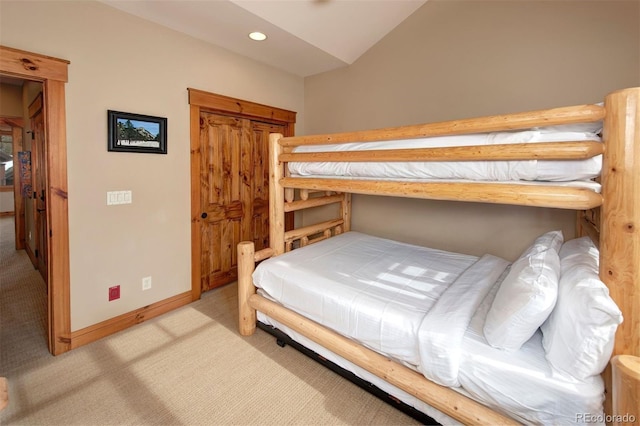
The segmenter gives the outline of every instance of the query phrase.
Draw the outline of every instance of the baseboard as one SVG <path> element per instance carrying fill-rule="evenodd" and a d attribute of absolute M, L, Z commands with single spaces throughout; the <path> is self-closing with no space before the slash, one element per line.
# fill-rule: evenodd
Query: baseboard
<path fill-rule="evenodd" d="M 172 297 L 135 310 L 71 333 L 71 349 L 77 348 L 140 323 L 168 312 L 192 302 L 192 295 L 190 290 Z"/>
<path fill-rule="evenodd" d="M 37 269 L 38 267 L 37 260 L 34 253 L 28 244 L 26 244 L 25 248 L 25 252 L 26 252 L 33 266 Z"/>

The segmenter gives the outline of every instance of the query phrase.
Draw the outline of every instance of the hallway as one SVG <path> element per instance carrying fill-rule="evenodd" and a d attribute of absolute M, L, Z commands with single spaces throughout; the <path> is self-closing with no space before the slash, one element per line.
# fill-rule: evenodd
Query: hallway
<path fill-rule="evenodd" d="M 15 251 L 14 230 L 14 216 L 0 217 L 0 376 L 6 376 L 10 370 L 19 369 L 19 366 L 35 358 L 48 357 L 49 353 L 47 348 L 46 325 L 47 301 L 45 284 L 37 270 L 33 266 L 24 250 Z"/>

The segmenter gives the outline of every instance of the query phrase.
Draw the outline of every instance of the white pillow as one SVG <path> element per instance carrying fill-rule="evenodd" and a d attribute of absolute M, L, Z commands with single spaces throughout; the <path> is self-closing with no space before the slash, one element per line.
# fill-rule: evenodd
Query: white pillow
<path fill-rule="evenodd" d="M 509 272 L 500 286 L 486 318 L 483 330 L 487 342 L 494 347 L 512 351 L 517 350 L 531 337 L 550 314 L 556 302 L 560 267 L 558 251 L 562 245 L 563 237 L 561 231 L 552 231 L 541 236 L 512 264 Z"/>
<path fill-rule="evenodd" d="M 623 318 L 620 309 L 610 297 L 608 289 L 598 276 L 599 255 L 598 250 L 588 236 L 569 241 L 564 244 L 560 252 L 561 264 L 561 274 L 557 304 L 549 318 L 541 327 L 546 358 L 553 368 L 581 380 L 601 373 L 607 365 L 613 349 L 615 333 Z"/>

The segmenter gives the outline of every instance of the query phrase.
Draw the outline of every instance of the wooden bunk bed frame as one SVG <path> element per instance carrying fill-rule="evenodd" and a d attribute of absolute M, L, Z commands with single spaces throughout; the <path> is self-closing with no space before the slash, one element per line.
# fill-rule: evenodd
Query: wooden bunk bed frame
<path fill-rule="evenodd" d="M 585 105 L 479 118 L 357 132 L 284 138 L 278 134 L 270 135 L 270 247 L 256 252 L 252 241 L 238 244 L 238 280 L 239 330 L 242 335 L 252 335 L 256 327 L 256 309 L 324 347 L 423 401 L 442 412 L 464 423 L 511 424 L 515 421 L 453 390 L 431 382 L 422 375 L 257 294 L 251 277 L 257 262 L 332 236 L 350 230 L 351 193 L 570 209 L 578 211 L 577 235 L 589 235 L 600 248 L 600 275 L 623 314 L 624 322 L 618 327 L 611 363 L 603 375 L 607 389 L 605 407 L 608 423 L 631 418 L 640 422 L 640 278 L 640 87 L 616 91 L 606 96 L 604 106 Z M 600 194 L 588 189 L 568 187 L 490 183 L 440 183 L 398 182 L 370 180 L 290 177 L 285 164 L 290 161 L 459 161 L 472 160 L 581 159 L 603 154 Z M 303 145 L 332 144 L 353 141 L 371 141 L 501 131 L 553 125 L 593 122 L 603 120 L 603 144 L 590 142 L 570 142 L 356 152 L 324 153 L 294 153 L 292 148 Z M 336 203 L 339 205 L 340 218 L 285 232 L 285 213 Z"/>

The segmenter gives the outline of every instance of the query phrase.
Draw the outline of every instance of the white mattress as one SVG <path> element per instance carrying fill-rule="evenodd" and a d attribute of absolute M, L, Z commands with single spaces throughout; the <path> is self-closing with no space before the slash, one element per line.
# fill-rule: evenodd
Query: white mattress
<path fill-rule="evenodd" d="M 554 375 L 546 361 L 538 332 L 519 352 L 509 354 L 488 346 L 481 332 L 485 317 L 500 280 L 496 278 L 505 267 L 498 258 L 489 259 L 498 269 L 474 280 L 473 270 L 486 264 L 486 259 L 409 245 L 350 232 L 262 262 L 254 274 L 254 281 L 263 294 L 304 315 L 397 360 L 414 369 L 435 376 L 435 381 L 448 380 L 455 369 L 455 380 L 460 386 L 455 389 L 526 423 L 576 423 L 576 413 L 600 414 L 603 400 L 603 385 L 599 376 L 588 382 L 579 382 Z M 259 319 L 283 330 L 296 340 L 440 421 L 450 423 L 450 419 L 440 413 L 435 415 L 425 404 L 324 349 L 260 314 Z M 438 338 L 425 342 L 420 340 L 431 325 L 441 331 L 441 320 L 433 317 L 435 311 L 447 312 L 446 322 L 457 322 L 465 317 L 455 299 L 472 309 L 458 340 L 453 333 L 446 332 L 447 340 L 438 343 Z M 461 299 L 453 288 L 483 281 L 484 290 L 471 294 L 471 288 L 462 287 L 465 297 Z M 441 353 L 445 360 L 443 366 L 437 356 L 423 361 L 422 353 Z"/>
<path fill-rule="evenodd" d="M 451 162 L 290 162 L 288 166 L 292 176 L 371 178 L 400 180 L 409 179 L 440 179 L 453 180 L 460 179 L 478 181 L 541 181 L 550 182 L 587 181 L 599 175 L 601 170 L 602 156 L 597 156 L 584 160 L 552 161 L 475 161 Z M 503 144 L 578 141 L 602 141 L 597 134 L 589 131 L 568 131 L 564 129 L 558 133 L 541 130 L 534 130 L 409 139 L 379 142 L 358 142 L 330 145 L 297 146 L 293 152 L 333 152 L 346 151 L 399 149 Z"/>
<path fill-rule="evenodd" d="M 415 366 L 419 364 L 418 334 L 422 320 L 433 304 L 460 273 L 477 261 L 476 257 L 414 246 L 377 238 L 354 232 L 349 232 L 286 254 L 261 262 L 254 274 L 254 283 L 271 297 L 287 307 L 346 336 L 352 337 L 371 349 L 388 354 L 400 361 Z"/>

